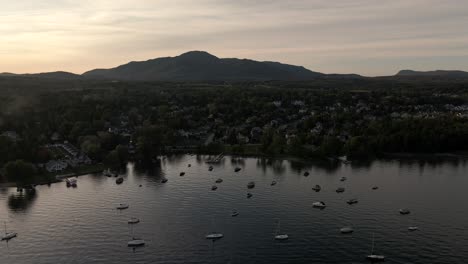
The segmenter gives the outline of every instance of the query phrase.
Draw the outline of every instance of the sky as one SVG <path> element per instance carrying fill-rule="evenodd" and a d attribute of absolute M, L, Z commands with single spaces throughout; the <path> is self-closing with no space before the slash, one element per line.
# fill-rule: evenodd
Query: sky
<path fill-rule="evenodd" d="M 303 66 L 311 70 L 327 73 L 356 73 L 369 76 L 392 75 L 402 69 L 426 70 L 445 69 L 468 70 L 468 0 L 298 0 L 230 0 L 109 0 L 37 0 L 0 0 L 0 72 L 31 73 L 61 70 L 80 73 L 96 68 L 109 68 L 132 61 L 137 61 L 160 57 L 173 56 L 192 50 L 203 50 L 221 58 L 231 57 L 275 61 Z"/>

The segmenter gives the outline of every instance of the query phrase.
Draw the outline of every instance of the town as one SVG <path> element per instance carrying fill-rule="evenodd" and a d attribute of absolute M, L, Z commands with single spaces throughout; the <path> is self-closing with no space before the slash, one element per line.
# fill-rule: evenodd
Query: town
<path fill-rule="evenodd" d="M 2 110 L 0 116 L 0 156 L 4 174 L 19 161 L 30 163 L 38 174 L 52 176 L 101 171 L 106 168 L 123 166 L 129 159 L 151 163 L 162 154 L 184 152 L 212 154 L 225 153 L 260 156 L 294 156 L 302 158 L 313 158 L 346 156 L 350 159 L 372 158 L 385 153 L 427 153 L 464 151 L 468 149 L 466 138 L 468 131 L 468 104 L 466 94 L 466 84 L 452 81 L 442 82 L 436 87 L 424 87 L 424 82 L 399 81 L 395 83 L 381 80 L 377 89 L 375 80 L 357 82 L 346 87 L 349 81 L 337 80 L 325 80 L 321 82 L 307 82 L 187 83 L 141 83 L 109 82 L 78 83 L 80 89 L 39 89 L 29 97 L 19 93 L 0 97 Z M 16 103 L 22 100 L 30 102 L 18 111 Z"/>

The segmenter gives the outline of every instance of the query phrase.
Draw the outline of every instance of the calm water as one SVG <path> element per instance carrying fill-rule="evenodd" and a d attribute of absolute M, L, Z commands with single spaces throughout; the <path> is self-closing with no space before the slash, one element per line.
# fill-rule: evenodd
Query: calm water
<path fill-rule="evenodd" d="M 247 158 L 237 161 L 227 157 L 210 172 L 202 157 L 186 156 L 164 158 L 160 169 L 152 172 L 138 172 L 130 163 L 122 185 L 115 185 L 115 179 L 97 175 L 79 176 L 77 188 L 67 188 L 64 182 L 46 186 L 38 186 L 36 196 L 25 199 L 17 196 L 15 189 L 1 189 L 0 194 L 0 221 L 8 221 L 8 229 L 19 233 L 18 238 L 0 244 L 0 263 L 207 263 L 366 263 L 365 256 L 370 253 L 373 233 L 375 233 L 375 253 L 385 255 L 388 263 L 465 263 L 468 255 L 468 165 L 463 162 L 424 163 L 420 162 L 378 161 L 365 166 L 349 165 L 329 166 L 307 165 L 286 161 Z M 132 232 L 137 236 L 147 240 L 147 245 L 134 251 L 126 246 Z M 279 218 L 282 232 L 289 234 L 290 240 L 279 242 L 273 239 Z M 213 243 L 203 237 L 211 231 L 223 232 L 226 237 Z M 252 199 L 246 199 L 248 181 L 256 181 Z M 352 235 L 341 235 L 338 230 L 344 226 L 353 226 L 355 231 Z M 312 202 L 323 200 L 329 206 L 323 210 L 313 209 Z M 138 217 L 142 221 L 131 229 L 126 222 L 131 217 Z M 120 203 L 128 203 L 130 208 L 120 212 L 114 209 Z M 210 191 L 216 178 L 223 178 L 216 191 Z M 351 198 L 359 198 L 359 204 L 349 206 L 345 201 Z M 405 207 L 411 210 L 411 215 L 399 215 L 398 210 Z M 322 185 L 322 191 L 317 193 L 310 189 L 316 184 Z M 420 231 L 407 232 L 407 226 L 419 226 Z M 334 190 L 342 185 L 347 190 L 339 195 Z M 230 216 L 234 208 L 241 214 L 237 217 Z M 234 166 L 243 167 L 239 173 L 233 173 Z M 161 177 L 166 177 L 170 180 L 164 184 L 160 183 Z M 311 173 L 308 178 L 301 175 L 307 170 Z M 345 183 L 338 180 L 343 176 L 349 178 Z M 379 190 L 370 190 L 373 185 L 381 186 Z M 183 178 L 178 175 L 181 170 L 187 172 Z M 276 186 L 269 186 L 272 180 L 279 182 Z"/>

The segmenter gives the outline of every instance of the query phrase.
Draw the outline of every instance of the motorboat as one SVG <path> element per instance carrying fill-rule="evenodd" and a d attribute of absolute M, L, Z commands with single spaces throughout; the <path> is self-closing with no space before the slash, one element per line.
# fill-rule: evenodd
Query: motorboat
<path fill-rule="evenodd" d="M 317 192 L 319 192 L 321 190 L 321 186 L 320 185 L 316 185 L 311 189 Z"/>
<path fill-rule="evenodd" d="M 219 178 L 214 182 L 218 183 L 222 183 L 223 181 L 223 179 Z"/>
<path fill-rule="evenodd" d="M 121 204 L 123 203 L 119 204 L 116 208 L 116 209 L 121 210 L 128 209 L 129 207 L 129 205 L 127 204 Z"/>
<path fill-rule="evenodd" d="M 420 229 L 416 226 L 411 226 L 407 228 L 409 229 L 407 230 L 412 231 L 416 231 Z"/>
<path fill-rule="evenodd" d="M 247 198 L 251 198 L 253 195 L 251 193 L 247 193 Z"/>
<path fill-rule="evenodd" d="M 341 183 L 342 182 L 347 180 L 347 178 L 343 176 L 343 177 L 340 178 Z"/>
<path fill-rule="evenodd" d="M 358 203 L 358 200 L 354 198 L 352 199 L 350 199 L 346 202 L 350 205 Z"/>
<path fill-rule="evenodd" d="M 380 188 L 378 186 L 374 186 L 373 188 L 372 186 L 372 190 L 376 190 Z"/>
<path fill-rule="evenodd" d="M 277 182 L 273 180 L 271 183 L 271 186 L 273 186 L 277 184 Z"/>
<path fill-rule="evenodd" d="M 234 171 L 237 172 L 238 172 L 242 169 L 240 167 L 236 167 Z"/>
<path fill-rule="evenodd" d="M 209 166 L 209 171 L 212 171 L 213 170 L 213 166 Z"/>
<path fill-rule="evenodd" d="M 323 209 L 327 206 L 326 205 L 323 201 L 317 201 L 319 202 L 315 202 L 311 205 L 313 205 L 313 207 Z"/>
<path fill-rule="evenodd" d="M 188 164 L 188 167 L 191 167 L 191 164 Z"/>
<path fill-rule="evenodd" d="M 169 180 L 167 178 L 163 178 L 161 181 L 161 183 L 165 183 Z"/>
<path fill-rule="evenodd" d="M 124 179 L 121 177 L 120 177 L 116 179 L 116 184 L 119 184 L 123 183 Z"/>
<path fill-rule="evenodd" d="M 405 215 L 410 214 L 410 213 L 409 209 L 400 209 L 399 212 L 400 214 Z"/>
<path fill-rule="evenodd" d="M 179 172 L 181 173 L 178 175 L 183 176 L 185 175 L 185 172 Z"/>
<path fill-rule="evenodd" d="M 286 240 L 290 237 L 286 234 L 278 234 L 280 235 L 275 235 L 275 240 Z"/>
<path fill-rule="evenodd" d="M 217 189 L 218 187 L 215 185 L 214 184 L 211 188 L 212 191 L 213 189 L 213 191 Z"/>
<path fill-rule="evenodd" d="M 223 238 L 225 236 L 221 233 L 213 233 L 206 235 L 205 238 L 208 239 L 215 240 Z"/>
<path fill-rule="evenodd" d="M 307 176 L 306 177 L 310 175 L 311 174 L 307 171 L 305 172 L 304 172 L 303 176 Z"/>
<path fill-rule="evenodd" d="M 134 238 L 132 240 L 127 243 L 128 247 L 137 247 L 144 246 L 145 244 L 145 240 Z"/>
<path fill-rule="evenodd" d="M 239 213 L 235 210 L 233 210 L 231 214 L 232 217 L 235 217 L 239 215 Z"/>
<path fill-rule="evenodd" d="M 103 175 L 109 177 L 113 176 L 110 170 L 111 169 L 107 169 L 103 171 Z"/>
<path fill-rule="evenodd" d="M 247 184 L 247 188 L 251 189 L 255 187 L 255 182 L 252 181 Z"/>
<path fill-rule="evenodd" d="M 65 179 L 67 187 L 77 187 L 77 179 L 75 178 L 67 178 Z"/>
<path fill-rule="evenodd" d="M 128 220 L 128 224 L 136 224 L 140 222 L 141 221 L 137 218 L 133 217 Z"/>
<path fill-rule="evenodd" d="M 346 188 L 340 187 L 336 189 L 336 192 L 338 193 L 342 193 L 346 190 L 344 189 Z"/>
<path fill-rule="evenodd" d="M 349 234 L 354 232 L 352 231 L 354 231 L 352 227 L 344 227 L 340 229 L 340 232 L 343 234 Z"/>

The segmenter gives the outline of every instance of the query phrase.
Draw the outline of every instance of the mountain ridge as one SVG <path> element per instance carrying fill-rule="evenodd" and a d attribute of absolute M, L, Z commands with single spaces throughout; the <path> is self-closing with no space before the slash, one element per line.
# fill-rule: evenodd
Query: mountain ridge
<path fill-rule="evenodd" d="M 144 61 L 134 61 L 109 69 L 96 69 L 85 72 L 82 76 L 89 78 L 143 81 L 194 81 L 217 80 L 310 80 L 325 74 L 311 71 L 301 66 L 298 66 L 268 61 L 262 62 L 248 59 L 226 58 L 219 58 L 205 51 L 190 51 L 174 57 L 164 57 L 152 59 Z"/>

